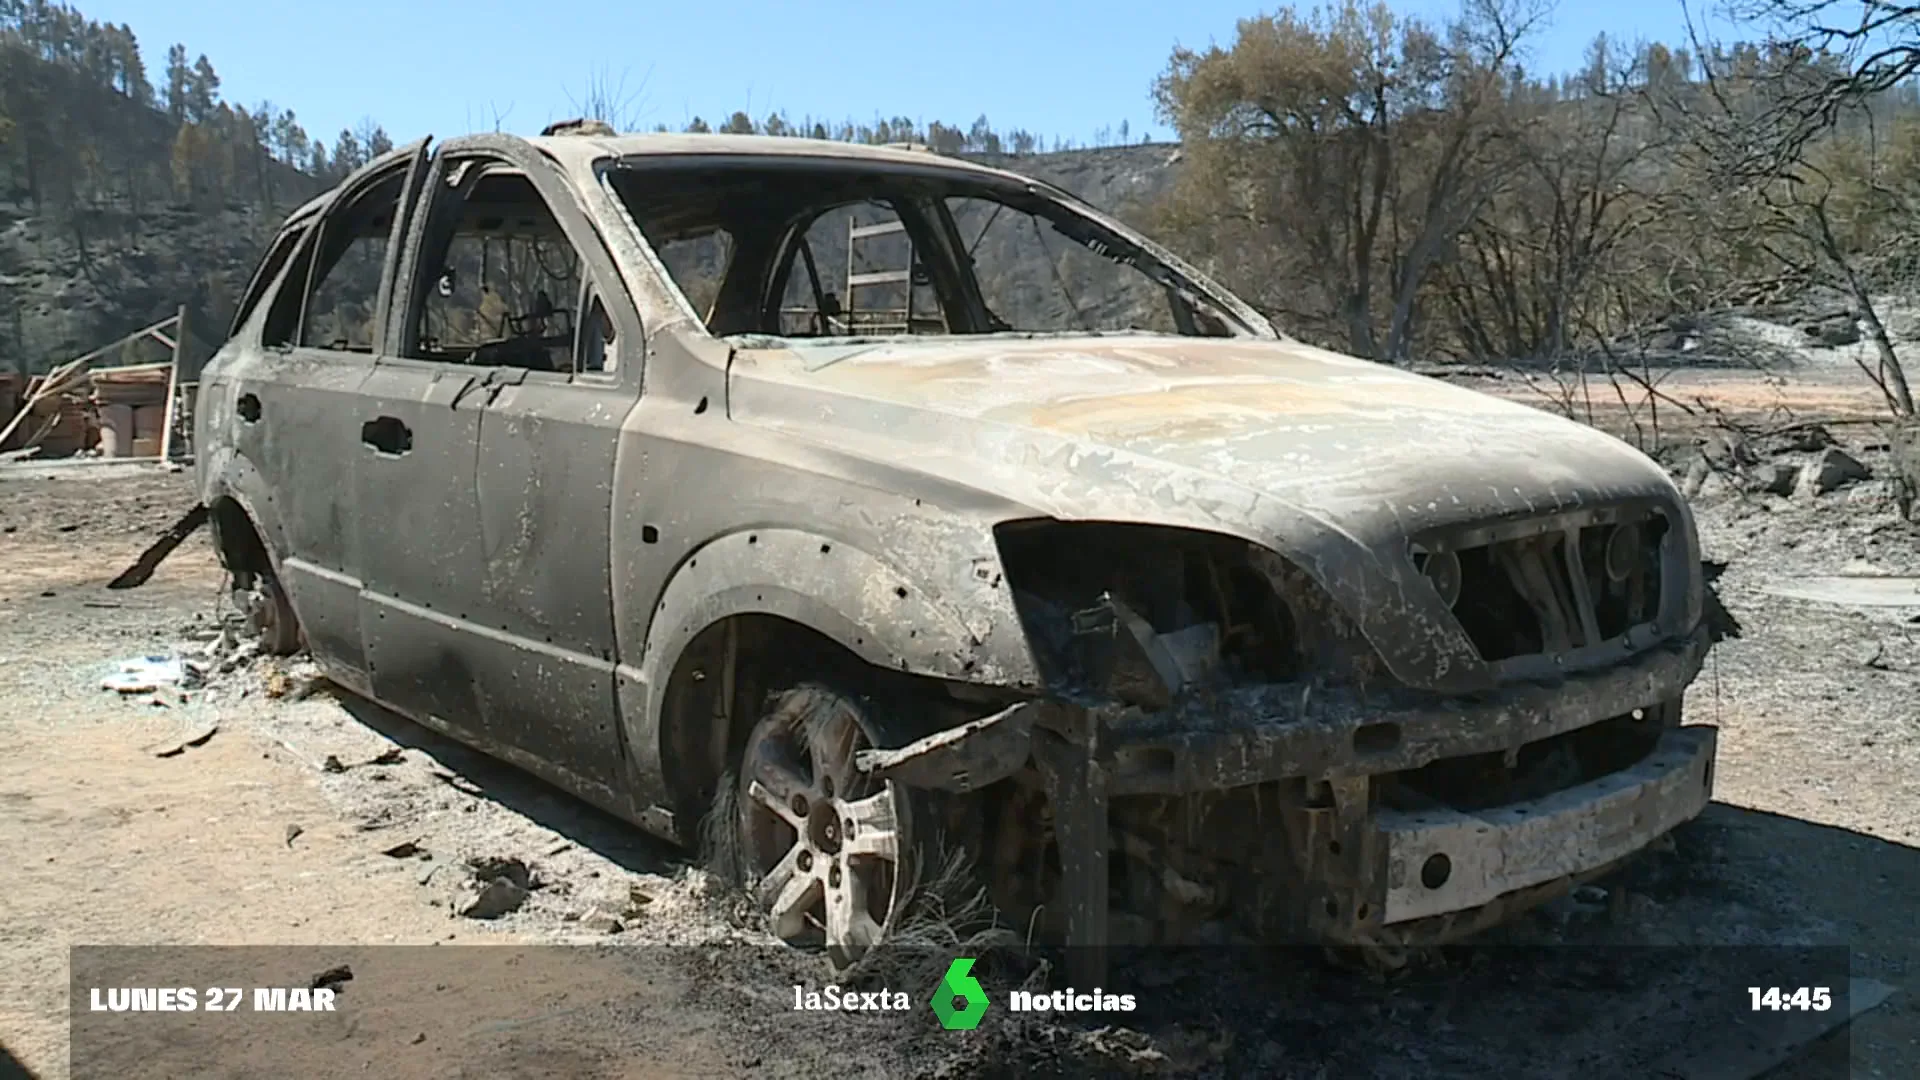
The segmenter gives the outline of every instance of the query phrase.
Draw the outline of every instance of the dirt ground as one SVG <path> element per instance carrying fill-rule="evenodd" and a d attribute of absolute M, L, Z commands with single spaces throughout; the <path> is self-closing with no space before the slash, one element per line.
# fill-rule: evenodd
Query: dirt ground
<path fill-rule="evenodd" d="M 523 775 L 365 703 L 307 682 L 298 665 L 251 664 L 197 689 L 121 695 L 99 685 L 126 658 L 167 654 L 210 636 L 220 617 L 220 573 L 204 534 L 192 539 L 141 589 L 110 593 L 102 587 L 190 502 L 188 477 L 129 466 L 27 467 L 0 475 L 0 846 L 12 868 L 0 928 L 0 1044 L 34 1077 L 68 1076 L 69 948 L 77 945 L 430 946 L 590 944 L 591 964 L 507 963 L 486 981 L 514 985 L 544 1020 L 539 1030 L 478 1026 L 500 998 L 442 1004 L 438 1019 L 372 1012 L 297 1071 L 314 1076 L 377 1069 L 402 1075 L 1100 1075 L 1128 1073 L 1427 1076 L 1560 1075 L 1541 1058 L 1590 1063 L 1673 1015 L 1684 990 L 1636 981 L 1631 1009 L 1588 1001 L 1576 1023 L 1500 957 L 1395 986 L 1337 973 L 1295 971 L 1277 998 L 1209 1005 L 1212 1019 L 1159 1026 L 992 1024 L 965 1036 L 886 1017 L 799 1021 L 782 1003 L 814 969 L 758 948 L 766 939 L 718 884 L 679 854 Z M 1920 529 L 1900 521 L 1874 428 L 1832 429 L 1877 475 L 1820 496 L 1751 494 L 1715 474 L 1695 500 L 1706 557 L 1728 564 L 1718 586 L 1743 635 L 1718 647 L 1689 697 L 1689 718 L 1722 728 L 1714 806 L 1623 876 L 1617 904 L 1563 900 L 1497 939 L 1591 944 L 1841 945 L 1852 971 L 1898 991 L 1850 1031 L 1852 1076 L 1920 1076 L 1920 970 L 1912 936 L 1920 879 L 1920 608 L 1855 608 L 1788 600 L 1770 589 L 1823 573 L 1920 574 Z M 1688 375 L 1672 383 L 1761 425 L 1809 413 L 1869 415 L 1873 402 L 1841 381 Z M 521 859 L 539 882 L 520 911 L 485 921 L 453 915 L 470 856 Z M 1678 461 L 1707 424 L 1664 416 L 1662 456 Z M 1832 1076 L 1849 1043 L 1842 1036 L 1785 1075 Z M 506 1046 L 539 1047 L 540 1068 L 503 1065 Z M 1239 985 L 1209 973 L 1194 1002 Z M 1503 379 L 1483 388 L 1525 400 L 1534 392 Z M 161 757 L 214 725 L 211 738 Z"/>

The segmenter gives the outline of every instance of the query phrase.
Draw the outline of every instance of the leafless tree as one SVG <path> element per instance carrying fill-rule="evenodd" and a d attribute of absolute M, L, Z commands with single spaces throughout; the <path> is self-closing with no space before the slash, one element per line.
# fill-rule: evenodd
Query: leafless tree
<path fill-rule="evenodd" d="M 1873 99 L 1920 70 L 1920 8 L 1872 0 L 1845 5 L 1829 0 L 1731 0 L 1730 11 L 1767 26 L 1772 36 L 1763 49 L 1732 50 L 1703 44 L 1708 92 L 1677 113 L 1683 118 L 1692 152 L 1688 170 L 1716 194 L 1717 208 L 1745 234 L 1745 242 L 1768 254 L 1792 279 L 1837 287 L 1848 299 L 1874 351 L 1874 360 L 1855 359 L 1896 417 L 1914 417 L 1914 402 L 1903 364 L 1862 267 L 1875 255 L 1866 245 L 1873 218 L 1893 222 L 1893 244 L 1905 247 L 1912 223 L 1920 219 L 1920 194 L 1884 180 L 1878 159 L 1883 146 L 1870 109 Z"/>
<path fill-rule="evenodd" d="M 632 89 L 628 89 L 628 74 L 623 71 L 616 80 L 604 69 L 590 73 L 578 98 L 567 90 L 568 103 L 576 117 L 604 122 L 618 132 L 637 131 L 642 127 L 646 85 L 650 81 L 652 69 L 647 72 Z"/>
<path fill-rule="evenodd" d="M 1303 15 L 1291 10 L 1242 21 L 1232 48 L 1176 49 L 1155 91 L 1161 117 L 1179 131 L 1187 158 L 1165 222 L 1285 321 L 1378 359 L 1405 360 L 1416 331 L 1421 291 L 1434 267 L 1448 256 L 1452 239 L 1498 189 L 1510 170 L 1499 115 L 1519 47 L 1544 10 L 1530 0 L 1474 0 L 1459 21 L 1442 31 L 1351 0 L 1344 5 Z"/>

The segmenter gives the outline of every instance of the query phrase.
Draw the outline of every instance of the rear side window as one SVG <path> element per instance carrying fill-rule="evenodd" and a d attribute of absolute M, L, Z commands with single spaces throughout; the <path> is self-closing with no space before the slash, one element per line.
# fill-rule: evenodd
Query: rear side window
<path fill-rule="evenodd" d="M 303 346 L 336 351 L 368 353 L 375 351 L 375 311 L 389 240 L 391 216 L 381 216 L 356 229 L 346 240 L 345 248 L 319 278 L 309 298 L 299 343 Z"/>
<path fill-rule="evenodd" d="M 331 209 L 318 227 L 314 241 L 299 246 L 296 263 L 272 301 L 263 333 L 263 344 L 276 347 L 293 344 L 330 351 L 357 353 L 373 353 L 379 329 L 374 324 L 384 263 L 405 174 L 404 170 L 379 182 L 351 202 Z"/>
<path fill-rule="evenodd" d="M 229 329 L 229 337 L 236 335 L 252 314 L 273 284 L 309 230 L 308 225 L 304 225 L 284 230 L 276 237 L 256 270 Z"/>

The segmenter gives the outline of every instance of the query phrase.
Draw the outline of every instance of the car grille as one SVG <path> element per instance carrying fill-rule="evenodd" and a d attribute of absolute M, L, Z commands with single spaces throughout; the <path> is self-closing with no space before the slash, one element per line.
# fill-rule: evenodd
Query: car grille
<path fill-rule="evenodd" d="M 1491 539 L 1485 530 L 1434 545 L 1457 556 L 1459 584 L 1453 612 L 1484 661 L 1495 663 L 1530 655 L 1562 656 L 1576 650 L 1612 642 L 1659 615 L 1663 599 L 1662 550 L 1669 528 L 1667 517 L 1652 508 L 1620 508 L 1583 514 L 1578 524 L 1552 521 L 1507 526 Z M 1429 556 L 1416 555 L 1417 564 Z"/>

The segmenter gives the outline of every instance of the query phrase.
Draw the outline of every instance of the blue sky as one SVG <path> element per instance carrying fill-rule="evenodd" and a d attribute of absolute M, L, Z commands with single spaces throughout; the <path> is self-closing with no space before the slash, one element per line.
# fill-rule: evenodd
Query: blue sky
<path fill-rule="evenodd" d="M 877 112 L 964 124 L 984 112 L 996 128 L 1089 141 L 1096 130 L 1128 121 L 1134 133 L 1153 123 L 1150 86 L 1174 46 L 1230 42 L 1237 19 L 1279 6 L 1251 0 L 1041 0 L 846 4 L 823 0 L 672 0 L 623 4 L 580 0 L 350 0 L 281 6 L 228 0 L 78 0 L 89 17 L 133 27 L 156 85 L 171 42 L 208 56 L 222 79 L 223 98 L 252 105 L 264 98 L 294 110 L 310 134 L 325 139 L 371 115 L 399 142 L 430 133 L 439 138 L 495 126 L 526 133 L 572 115 L 595 81 L 615 87 L 640 125 L 680 125 L 696 114 L 713 122 L 740 108 L 758 119 L 777 109 L 798 117 L 868 120 Z M 1530 69 L 1560 72 L 1577 66 L 1587 43 L 1602 30 L 1616 39 L 1683 40 L 1681 0 L 1562 0 L 1533 44 Z M 1392 5 L 1402 12 L 1438 21 L 1457 11 L 1457 0 L 1407 0 Z"/>

